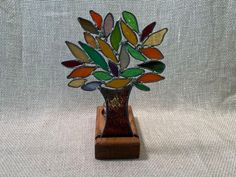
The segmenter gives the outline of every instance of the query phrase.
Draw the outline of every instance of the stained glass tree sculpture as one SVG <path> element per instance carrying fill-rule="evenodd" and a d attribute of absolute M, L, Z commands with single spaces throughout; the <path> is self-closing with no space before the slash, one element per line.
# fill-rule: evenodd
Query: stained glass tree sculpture
<path fill-rule="evenodd" d="M 78 20 L 84 31 L 83 35 L 85 42 L 79 41 L 79 45 L 67 41 L 65 42 L 75 59 L 62 62 L 65 67 L 73 68 L 72 72 L 66 77 L 71 80 L 68 84 L 69 87 L 80 88 L 86 91 L 100 90 L 105 100 L 105 108 L 98 106 L 97 113 L 97 121 L 95 154 L 96 158 L 134 158 L 139 156 L 139 141 L 134 121 L 131 107 L 128 106 L 128 101 L 131 90 L 133 86 L 143 91 L 150 91 L 150 88 L 145 84 L 159 81 L 165 79 L 160 74 L 165 70 L 165 64 L 161 61 L 164 57 L 160 50 L 157 48 L 162 42 L 168 30 L 166 28 L 153 32 L 156 22 L 151 23 L 145 27 L 141 32 L 135 15 L 127 11 L 122 11 L 122 17 L 115 22 L 112 13 L 108 13 L 104 18 L 97 12 L 90 10 L 90 14 L 92 21 L 79 17 Z M 116 142 L 122 141 L 121 147 L 118 142 L 115 146 L 113 142 L 106 143 L 114 137 Z M 127 152 L 127 146 L 132 152 L 132 146 L 134 153 Z M 132 138 L 136 138 L 135 140 L 136 144 L 131 144 L 134 142 Z"/>

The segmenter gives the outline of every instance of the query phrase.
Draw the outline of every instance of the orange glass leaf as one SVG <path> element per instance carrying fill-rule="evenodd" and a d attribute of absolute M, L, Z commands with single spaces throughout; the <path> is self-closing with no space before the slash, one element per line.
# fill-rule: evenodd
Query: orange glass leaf
<path fill-rule="evenodd" d="M 89 44 L 91 47 L 96 48 L 97 46 L 95 38 L 89 33 L 88 32 L 84 32 L 84 38 L 87 44 Z"/>
<path fill-rule="evenodd" d="M 130 79 L 125 79 L 121 78 L 123 79 L 114 79 L 105 84 L 107 87 L 116 88 L 121 88 L 127 86 L 125 85 L 129 85 L 127 84 L 132 80 Z"/>
<path fill-rule="evenodd" d="M 164 58 L 163 54 L 157 49 L 155 48 L 140 48 L 139 51 L 147 57 L 151 59 L 153 59 L 160 60 Z"/>
<path fill-rule="evenodd" d="M 138 82 L 145 83 L 155 82 L 165 79 L 164 77 L 154 73 L 146 73 L 142 75 L 137 79 Z"/>
<path fill-rule="evenodd" d="M 89 58 L 83 50 L 78 46 L 68 41 L 65 42 L 71 52 L 74 56 L 74 57 L 83 62 L 89 62 Z"/>
<path fill-rule="evenodd" d="M 128 41 L 129 42 L 133 45 L 136 46 L 138 42 L 137 36 L 136 35 L 131 28 L 127 25 L 121 20 L 120 22 L 122 31 L 124 36 Z"/>
<path fill-rule="evenodd" d="M 91 17 L 92 17 L 93 20 L 96 24 L 98 29 L 100 30 L 102 26 L 102 20 L 103 22 L 102 16 L 98 13 L 92 10 L 90 10 L 90 13 L 89 11 Z"/>
<path fill-rule="evenodd" d="M 91 67 L 84 66 L 77 68 L 70 73 L 67 77 L 68 79 L 73 78 L 79 77 L 84 78 L 89 76 L 96 68 L 97 67 Z"/>
<path fill-rule="evenodd" d="M 115 55 L 112 50 L 112 49 L 108 43 L 107 43 L 103 40 L 97 37 L 96 38 L 96 39 L 98 42 L 100 48 L 103 54 L 112 61 L 117 64 L 118 62 L 118 61 Z"/>

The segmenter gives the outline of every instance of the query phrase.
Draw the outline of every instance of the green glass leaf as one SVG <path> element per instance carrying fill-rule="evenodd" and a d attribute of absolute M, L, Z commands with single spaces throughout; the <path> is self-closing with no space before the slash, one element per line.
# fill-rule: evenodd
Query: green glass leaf
<path fill-rule="evenodd" d="M 145 85 L 141 83 L 135 82 L 134 85 L 135 87 L 143 91 L 150 91 L 150 88 Z"/>
<path fill-rule="evenodd" d="M 161 73 L 163 72 L 165 68 L 165 64 L 163 62 L 159 61 L 148 61 L 150 62 L 141 63 L 143 64 L 139 64 L 137 65 L 143 68 L 148 69 L 157 73 Z"/>
<path fill-rule="evenodd" d="M 146 71 L 144 69 L 138 68 L 131 68 L 124 70 L 121 74 L 121 76 L 126 77 L 135 77 L 140 75 L 144 73 Z"/>
<path fill-rule="evenodd" d="M 119 22 L 116 22 L 116 24 L 111 34 L 110 39 L 111 44 L 113 48 L 117 51 L 118 51 L 120 42 L 121 42 L 121 38 L 122 40 L 119 24 Z"/>
<path fill-rule="evenodd" d="M 130 45 L 128 43 L 126 47 L 127 47 L 127 50 L 133 58 L 134 58 L 141 61 L 146 61 L 147 59 L 137 50 Z"/>
<path fill-rule="evenodd" d="M 105 81 L 109 80 L 113 78 L 108 72 L 102 71 L 97 71 L 93 73 L 93 75 L 96 79 Z"/>
<path fill-rule="evenodd" d="M 105 60 L 101 54 L 99 53 L 93 48 L 86 44 L 81 42 L 80 40 L 79 42 L 80 46 L 85 50 L 85 52 L 89 55 L 90 59 L 94 61 L 94 63 L 101 67 L 103 69 L 107 71 L 109 71 L 108 68 L 108 66 Z"/>
<path fill-rule="evenodd" d="M 124 11 L 123 10 L 122 15 L 125 21 L 135 32 L 139 33 L 138 23 L 136 18 L 135 15 L 130 12 L 126 11 Z"/>

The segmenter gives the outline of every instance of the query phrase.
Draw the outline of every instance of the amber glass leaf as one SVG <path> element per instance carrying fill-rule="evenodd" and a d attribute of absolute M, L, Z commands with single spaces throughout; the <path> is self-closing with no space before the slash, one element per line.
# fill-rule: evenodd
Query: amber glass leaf
<path fill-rule="evenodd" d="M 110 38 L 110 42 L 112 46 L 114 49 L 114 50 L 118 51 L 120 43 L 122 38 L 119 25 L 119 22 L 116 22 L 116 24 L 111 34 Z"/>
<path fill-rule="evenodd" d="M 121 73 L 121 76 L 126 77 L 135 77 L 140 75 L 144 73 L 146 71 L 144 69 L 138 68 L 129 68 L 125 70 Z"/>
<path fill-rule="evenodd" d="M 108 64 L 112 74 L 116 77 L 120 76 L 119 75 L 119 71 L 118 66 L 114 63 L 110 61 L 108 61 Z"/>
<path fill-rule="evenodd" d="M 164 77 L 159 75 L 155 73 L 146 73 L 142 75 L 136 80 L 139 82 L 145 83 L 156 82 L 164 79 Z"/>
<path fill-rule="evenodd" d="M 129 44 L 126 46 L 128 53 L 130 53 L 131 56 L 136 59 L 142 61 L 146 61 L 147 59 L 137 50 L 130 45 Z"/>
<path fill-rule="evenodd" d="M 129 85 L 127 84 L 132 80 L 130 79 L 125 79 L 121 78 L 123 79 L 114 79 L 105 84 L 107 87 L 116 88 L 121 88 L 127 86 L 125 85 Z"/>
<path fill-rule="evenodd" d="M 138 82 L 134 82 L 134 86 L 139 89 L 143 91 L 150 91 L 150 88 L 143 84 Z"/>
<path fill-rule="evenodd" d="M 99 46 L 101 50 L 104 55 L 105 56 L 111 60 L 115 63 L 118 63 L 118 61 L 109 44 L 107 43 L 103 40 L 97 37 L 96 38 L 97 42 L 98 41 Z"/>
<path fill-rule="evenodd" d="M 129 42 L 134 46 L 136 46 L 138 42 L 137 36 L 136 35 L 128 25 L 126 25 L 121 19 L 120 23 L 122 31 L 122 32 L 124 36 L 128 41 Z"/>
<path fill-rule="evenodd" d="M 89 33 L 88 32 L 84 32 L 84 38 L 87 44 L 89 44 L 91 47 L 96 48 L 97 46 L 95 38 Z"/>
<path fill-rule="evenodd" d="M 135 15 L 130 12 L 126 11 L 124 11 L 123 10 L 122 15 L 125 21 L 135 32 L 139 33 L 138 23 L 136 18 Z"/>
<path fill-rule="evenodd" d="M 108 71 L 108 66 L 105 60 L 102 55 L 93 48 L 84 43 L 83 43 L 79 41 L 79 43 L 83 49 L 84 49 L 91 59 L 92 61 L 93 59 L 94 63 L 101 67 L 103 69 L 107 71 Z"/>
<path fill-rule="evenodd" d="M 84 78 L 89 76 L 96 68 L 97 67 L 82 66 L 81 67 L 74 69 L 67 77 L 68 79 L 73 78 L 79 77 Z"/>
<path fill-rule="evenodd" d="M 141 34 L 140 41 L 142 42 L 153 30 L 156 24 L 156 22 L 154 22 L 146 26 L 143 30 Z"/>
<path fill-rule="evenodd" d="M 104 31 L 104 36 L 107 38 L 110 34 L 112 31 L 114 24 L 114 18 L 112 14 L 110 13 L 108 13 L 105 18 L 104 21 L 104 27 L 103 25 Z"/>
<path fill-rule="evenodd" d="M 89 58 L 86 54 L 80 47 L 75 44 L 68 41 L 65 42 L 71 52 L 74 56 L 74 57 L 83 62 L 87 62 L 87 63 L 89 62 Z"/>
<path fill-rule="evenodd" d="M 153 71 L 157 73 L 161 73 L 163 72 L 165 68 L 165 64 L 159 61 L 148 61 L 150 62 L 141 63 L 143 64 L 138 64 L 138 66 L 149 70 Z"/>
<path fill-rule="evenodd" d="M 87 80 L 85 79 L 77 79 L 70 81 L 68 84 L 69 87 L 78 88 L 84 84 Z"/>
<path fill-rule="evenodd" d="M 80 17 L 79 16 L 78 20 L 81 26 L 84 30 L 94 34 L 99 34 L 98 30 L 91 21 L 84 19 Z"/>
<path fill-rule="evenodd" d="M 164 37 L 168 30 L 169 29 L 165 28 L 161 30 L 151 34 L 143 43 L 143 45 L 148 46 L 155 46 L 161 44 L 164 38 Z"/>
<path fill-rule="evenodd" d="M 119 56 L 120 66 L 122 70 L 128 67 L 128 66 L 130 62 L 130 57 L 124 44 L 123 46 L 122 44 Z"/>
<path fill-rule="evenodd" d="M 160 60 L 164 58 L 163 53 L 162 55 L 161 51 L 156 48 L 140 48 L 139 51 L 144 55 L 150 59 Z"/>
<path fill-rule="evenodd" d="M 77 60 L 67 60 L 69 61 L 65 61 L 61 63 L 62 65 L 69 68 L 74 68 L 72 67 L 78 66 L 84 63 Z"/>
<path fill-rule="evenodd" d="M 90 15 L 95 23 L 96 23 L 98 29 L 100 30 L 102 26 L 102 20 L 103 20 L 101 15 L 98 13 L 92 10 L 90 10 Z"/>
<path fill-rule="evenodd" d="M 90 82 L 81 86 L 81 90 L 82 89 L 86 91 L 94 91 L 95 90 L 103 84 L 102 82 L 98 81 L 93 81 L 91 82 Z"/>
<path fill-rule="evenodd" d="M 96 79 L 105 81 L 110 80 L 113 78 L 108 72 L 102 71 L 96 71 L 92 73 L 94 74 L 93 75 Z"/>

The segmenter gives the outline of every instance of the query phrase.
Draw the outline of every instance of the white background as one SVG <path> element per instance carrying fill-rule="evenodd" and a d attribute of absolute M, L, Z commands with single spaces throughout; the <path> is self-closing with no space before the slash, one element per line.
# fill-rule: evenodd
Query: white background
<path fill-rule="evenodd" d="M 232 0 L 213 0 L 209 1 L 179 0 L 165 0 L 161 1 L 149 0 L 98 0 L 82 1 L 44 0 L 40 1 L 32 0 L 0 0 L 0 94 L 0 176 L 4 177 L 73 176 L 197 176 L 206 176 L 233 177 L 236 173 L 236 26 L 236 2 Z M 159 30 L 167 26 L 169 30 L 160 48 L 165 57 L 164 61 L 167 67 L 163 74 L 167 79 L 155 84 L 150 84 L 151 92 L 142 92 L 134 88 L 131 94 L 130 103 L 133 108 L 142 142 L 141 151 L 141 156 L 139 160 L 123 160 L 99 161 L 94 159 L 94 139 L 96 106 L 103 104 L 103 98 L 99 92 L 85 92 L 81 90 L 67 87 L 67 76 L 71 70 L 63 67 L 60 62 L 74 58 L 63 41 L 67 40 L 75 43 L 79 40 L 83 40 L 83 31 L 78 22 L 76 17 L 90 18 L 88 13 L 91 9 L 100 13 L 104 16 L 109 12 L 114 13 L 115 19 L 119 19 L 123 10 L 131 11 L 136 15 L 141 29 L 153 21 L 157 22 L 155 30 Z"/>

